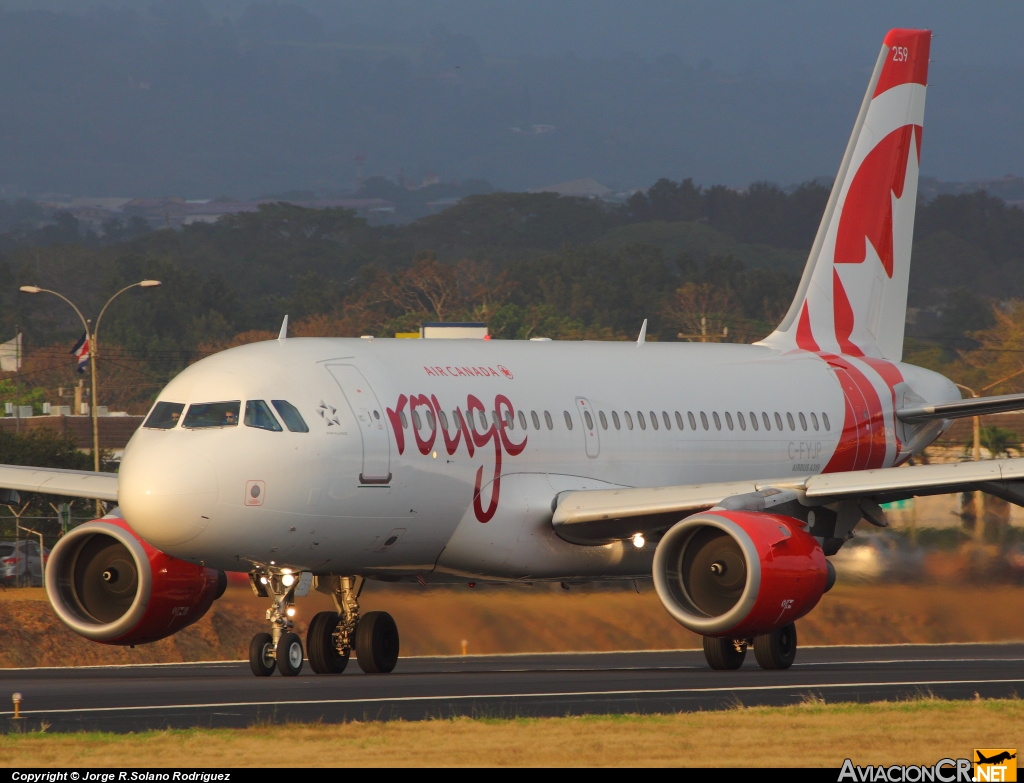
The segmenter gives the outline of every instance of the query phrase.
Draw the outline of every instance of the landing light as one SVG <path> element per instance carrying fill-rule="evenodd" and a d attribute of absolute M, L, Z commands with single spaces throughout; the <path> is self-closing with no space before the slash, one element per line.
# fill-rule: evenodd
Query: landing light
<path fill-rule="evenodd" d="M 292 586 L 295 582 L 295 578 L 291 573 L 287 573 L 282 576 L 282 584 L 286 587 Z"/>
<path fill-rule="evenodd" d="M 297 610 L 293 607 L 288 607 L 286 611 L 287 616 L 290 617 L 294 617 Z"/>
<path fill-rule="evenodd" d="M 643 548 L 645 544 L 645 540 L 642 533 L 636 533 L 632 538 L 633 545 L 637 548 Z"/>

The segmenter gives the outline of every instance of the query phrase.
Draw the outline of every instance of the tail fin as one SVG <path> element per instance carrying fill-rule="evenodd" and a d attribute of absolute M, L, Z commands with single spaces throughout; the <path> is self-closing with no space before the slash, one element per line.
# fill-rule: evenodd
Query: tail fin
<path fill-rule="evenodd" d="M 905 317 L 931 32 L 895 29 L 886 36 L 793 303 L 781 325 L 761 343 L 785 350 L 800 349 L 901 360 Z"/>

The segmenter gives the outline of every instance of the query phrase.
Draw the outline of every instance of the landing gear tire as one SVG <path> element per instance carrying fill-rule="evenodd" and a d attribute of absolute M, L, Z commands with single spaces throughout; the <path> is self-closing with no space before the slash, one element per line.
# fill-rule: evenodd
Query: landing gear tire
<path fill-rule="evenodd" d="M 280 673 L 284 676 L 297 676 L 301 670 L 303 663 L 303 649 L 300 637 L 296 633 L 287 632 L 281 635 L 277 648 L 276 659 Z"/>
<path fill-rule="evenodd" d="M 360 668 L 366 673 L 390 673 L 396 666 L 399 653 L 399 637 L 397 627 L 392 617 L 387 612 L 369 612 L 360 619 L 355 634 L 355 648 Z"/>
<path fill-rule="evenodd" d="M 787 669 L 794 663 L 797 647 L 797 635 L 795 624 L 791 623 L 768 634 L 755 637 L 754 642 L 754 651 L 757 662 L 762 669 L 769 670 L 778 670 Z"/>
<path fill-rule="evenodd" d="M 711 668 L 717 670 L 735 670 L 740 668 L 744 660 L 746 653 L 745 645 L 738 650 L 734 640 L 726 638 L 703 636 L 703 647 L 706 660 Z"/>
<path fill-rule="evenodd" d="M 309 663 L 314 672 L 318 674 L 341 674 L 346 668 L 350 654 L 348 650 L 343 653 L 338 652 L 334 637 L 334 632 L 339 622 L 339 616 L 336 612 L 324 611 L 315 615 L 310 623 L 307 635 L 306 644 Z"/>
<path fill-rule="evenodd" d="M 260 677 L 268 677 L 273 673 L 276 667 L 276 661 L 272 652 L 273 648 L 272 636 L 268 633 L 259 633 L 252 638 L 249 648 L 249 662 L 254 675 Z"/>

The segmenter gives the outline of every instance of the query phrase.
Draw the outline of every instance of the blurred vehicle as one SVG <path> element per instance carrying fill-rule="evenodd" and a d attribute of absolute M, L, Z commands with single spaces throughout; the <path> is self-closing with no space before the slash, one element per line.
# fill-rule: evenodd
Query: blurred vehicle
<path fill-rule="evenodd" d="M 924 556 L 920 547 L 912 546 L 901 538 L 887 535 L 872 535 L 853 539 L 847 543 L 830 560 L 837 571 L 837 582 L 915 581 L 924 575 Z"/>
<path fill-rule="evenodd" d="M 5 586 L 40 586 L 43 582 L 43 572 L 49 552 L 47 548 L 43 548 L 41 558 L 39 542 L 32 540 L 0 541 L 0 582 Z"/>
<path fill-rule="evenodd" d="M 1005 561 L 1009 568 L 1012 576 L 1019 582 L 1024 582 L 1024 540 L 1010 547 L 1005 555 Z"/>

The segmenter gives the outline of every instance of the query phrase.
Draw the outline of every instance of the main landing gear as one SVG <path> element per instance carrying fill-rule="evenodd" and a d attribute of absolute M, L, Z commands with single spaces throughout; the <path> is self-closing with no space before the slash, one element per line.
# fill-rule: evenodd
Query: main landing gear
<path fill-rule="evenodd" d="M 761 668 L 767 670 L 776 670 L 787 669 L 794 663 L 797 647 L 797 635 L 795 624 L 791 623 L 772 632 L 749 639 L 734 639 L 703 636 L 703 646 L 706 660 L 711 668 L 717 670 L 734 670 L 740 668 L 744 660 L 748 647 L 753 646 L 756 660 Z"/>
<path fill-rule="evenodd" d="M 310 666 L 316 674 L 341 674 L 346 668 L 351 652 L 355 651 L 360 668 L 367 673 L 390 673 L 396 666 L 399 653 L 399 634 L 393 618 L 387 612 L 370 612 L 360 618 L 358 598 L 365 580 L 356 588 L 357 577 L 326 576 L 317 578 L 316 589 L 332 596 L 337 612 L 322 611 L 313 617 L 307 632 L 306 645 Z M 272 632 L 255 634 L 250 644 L 248 661 L 255 676 L 269 677 L 277 668 L 284 676 L 298 676 L 303 664 L 303 647 L 301 639 L 293 630 L 294 598 L 300 580 L 298 575 L 286 570 L 254 572 L 250 574 L 250 582 L 256 595 L 271 598 L 271 607 L 266 613 Z"/>
<path fill-rule="evenodd" d="M 338 674 L 345 670 L 351 652 L 355 650 L 360 668 L 367 673 L 390 673 L 397 663 L 399 651 L 399 634 L 393 618 L 387 612 L 372 612 L 360 617 L 358 601 L 365 579 L 355 588 L 356 577 L 329 576 L 318 578 L 317 590 L 331 595 L 338 612 L 321 612 L 314 617 L 307 634 L 307 645 L 311 667 L 317 674 Z"/>

